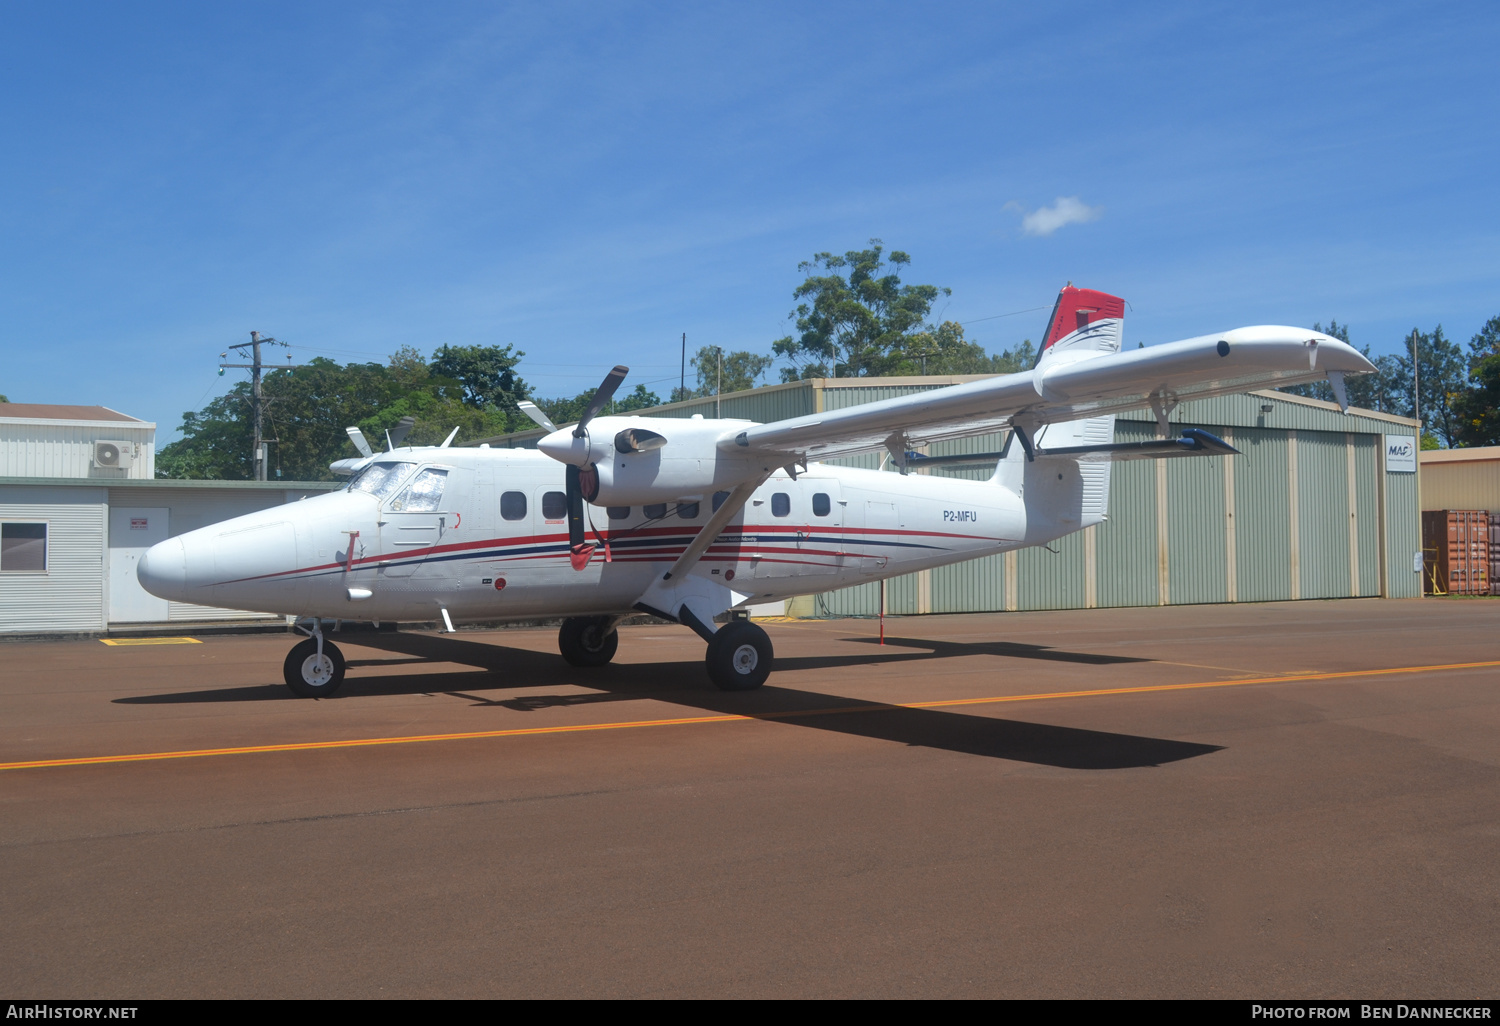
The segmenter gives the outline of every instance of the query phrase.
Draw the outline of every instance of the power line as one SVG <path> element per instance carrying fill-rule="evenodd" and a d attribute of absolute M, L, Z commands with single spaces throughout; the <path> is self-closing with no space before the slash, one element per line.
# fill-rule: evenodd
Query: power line
<path fill-rule="evenodd" d="M 1028 313 L 1051 309 L 1050 306 L 1041 306 L 997 315 L 992 315 L 971 320 L 959 323 L 966 325 L 996 319 L 1006 318 Z"/>

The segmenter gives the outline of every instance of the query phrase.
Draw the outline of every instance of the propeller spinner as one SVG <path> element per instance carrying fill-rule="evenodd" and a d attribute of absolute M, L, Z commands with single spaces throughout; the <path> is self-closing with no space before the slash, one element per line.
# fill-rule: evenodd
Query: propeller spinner
<path fill-rule="evenodd" d="M 616 366 L 606 376 L 593 397 L 577 425 L 570 430 L 566 428 L 559 429 L 539 440 L 538 449 L 560 462 L 579 468 L 588 466 L 592 461 L 588 425 L 608 403 L 628 373 L 628 367 Z"/>

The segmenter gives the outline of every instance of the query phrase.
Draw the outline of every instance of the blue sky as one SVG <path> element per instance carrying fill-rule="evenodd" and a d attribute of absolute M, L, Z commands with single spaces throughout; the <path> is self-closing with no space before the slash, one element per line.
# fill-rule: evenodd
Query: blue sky
<path fill-rule="evenodd" d="M 913 256 L 906 280 L 952 288 L 938 312 L 995 352 L 1042 332 L 1047 308 L 1065 280 L 1127 297 L 1127 340 L 1150 344 L 1251 323 L 1348 322 L 1355 342 L 1388 353 L 1414 325 L 1465 340 L 1500 309 L 1500 86 L 1489 55 L 1500 20 L 1495 4 L 1400 5 L 674 4 L 74 4 L 11 2 L 0 7 L 0 303 L 7 327 L 0 390 L 14 401 L 104 404 L 159 423 L 159 441 L 235 378 L 216 376 L 219 353 L 254 329 L 295 344 L 295 358 L 382 359 L 401 345 L 512 344 L 527 353 L 521 373 L 544 396 L 582 392 L 618 361 L 662 394 L 676 382 L 680 340 L 766 352 L 785 333 L 800 260 L 878 239 Z"/>

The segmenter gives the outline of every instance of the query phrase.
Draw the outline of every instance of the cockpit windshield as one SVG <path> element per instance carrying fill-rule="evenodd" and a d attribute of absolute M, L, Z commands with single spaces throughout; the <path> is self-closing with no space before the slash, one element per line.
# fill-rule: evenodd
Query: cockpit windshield
<path fill-rule="evenodd" d="M 358 491 L 365 492 L 373 495 L 382 502 L 395 492 L 397 488 L 418 464 L 411 462 L 377 462 L 366 467 L 353 477 L 348 487 L 349 492 Z"/>

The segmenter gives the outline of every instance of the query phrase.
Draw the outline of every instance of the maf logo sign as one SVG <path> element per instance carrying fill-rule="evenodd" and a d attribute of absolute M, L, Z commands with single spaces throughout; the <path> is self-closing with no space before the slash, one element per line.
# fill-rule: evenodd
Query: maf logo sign
<path fill-rule="evenodd" d="M 1414 436 L 1397 436 L 1385 435 L 1384 439 L 1385 445 L 1385 463 L 1387 472 L 1415 473 L 1417 469 L 1417 444 Z"/>

